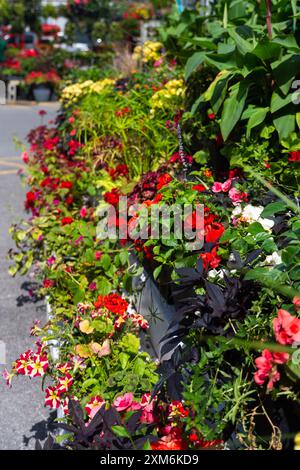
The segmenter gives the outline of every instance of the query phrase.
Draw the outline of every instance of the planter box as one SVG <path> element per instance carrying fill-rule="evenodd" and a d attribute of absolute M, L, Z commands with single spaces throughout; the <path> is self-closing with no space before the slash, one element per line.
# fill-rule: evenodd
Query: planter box
<path fill-rule="evenodd" d="M 151 346 L 156 356 L 161 360 L 162 358 L 160 352 L 162 346 L 160 342 L 161 340 L 166 334 L 170 324 L 174 318 L 175 310 L 174 306 L 167 303 L 160 293 L 158 288 L 152 279 L 145 270 L 144 273 L 139 277 L 134 278 L 133 283 L 133 288 L 135 292 L 135 297 L 133 300 L 137 312 L 144 316 L 149 323 L 150 327 L 149 329 Z M 163 356 L 163 359 L 167 359 L 171 356 L 173 351 L 170 351 L 169 353 Z"/>

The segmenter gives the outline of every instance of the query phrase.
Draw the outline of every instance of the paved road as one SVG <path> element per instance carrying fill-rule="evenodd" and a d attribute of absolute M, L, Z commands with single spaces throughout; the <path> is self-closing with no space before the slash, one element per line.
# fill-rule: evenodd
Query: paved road
<path fill-rule="evenodd" d="M 4 342 L 6 347 L 6 360 L 0 359 L 9 368 L 11 362 L 16 359 L 18 355 L 33 345 L 34 340 L 29 337 L 29 331 L 34 319 L 39 318 L 45 321 L 45 312 L 42 304 L 36 304 L 29 302 L 25 292 L 22 288 L 28 279 L 24 278 L 10 278 L 7 272 L 9 263 L 6 258 L 7 252 L 13 245 L 8 232 L 9 225 L 23 217 L 23 204 L 26 188 L 22 187 L 17 173 L 23 165 L 20 156 L 20 150 L 16 150 L 14 143 L 14 137 L 24 142 L 30 129 L 41 124 L 41 118 L 38 113 L 39 109 L 44 109 L 48 112 L 44 119 L 45 123 L 55 117 L 57 105 L 52 103 L 48 105 L 32 106 L 0 106 L 0 253 L 0 342 L 0 353 Z M 41 382 L 38 378 L 32 380 L 22 377 L 16 378 L 12 388 L 8 389 L 2 377 L 0 377 L 0 450 L 8 449 L 21 450 L 34 448 L 36 438 L 42 439 L 46 436 L 49 419 L 49 414 L 43 405 L 43 393 L 40 388 Z M 1 372 L 5 365 L 0 364 Z"/>

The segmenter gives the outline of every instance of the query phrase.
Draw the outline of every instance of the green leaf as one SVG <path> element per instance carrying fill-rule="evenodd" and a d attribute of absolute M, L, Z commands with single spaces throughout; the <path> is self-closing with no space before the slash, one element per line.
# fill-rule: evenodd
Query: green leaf
<path fill-rule="evenodd" d="M 137 337 L 131 333 L 127 333 L 122 339 L 120 343 L 121 346 L 123 350 L 130 352 L 128 353 L 136 354 L 138 353 L 140 345 L 140 341 L 138 337 Z"/>
<path fill-rule="evenodd" d="M 197 52 L 191 56 L 188 60 L 185 69 L 185 80 L 187 80 L 194 71 L 204 62 L 206 54 L 205 52 Z"/>
<path fill-rule="evenodd" d="M 278 89 L 275 89 L 273 93 L 271 99 L 271 105 L 270 107 L 271 113 L 274 113 L 291 104 L 292 104 L 292 94 L 290 94 L 286 96 L 285 97 L 280 94 Z"/>
<path fill-rule="evenodd" d="M 267 218 L 279 212 L 285 212 L 287 208 L 286 209 L 286 204 L 283 202 L 279 201 L 277 202 L 271 203 L 266 206 L 261 214 L 262 219 L 263 218 Z"/>
<path fill-rule="evenodd" d="M 123 370 L 127 368 L 126 367 L 130 358 L 131 357 L 127 354 L 123 352 L 122 351 L 119 355 L 119 359 L 121 366 L 121 367 Z"/>
<path fill-rule="evenodd" d="M 157 280 L 162 270 L 163 266 L 164 265 L 162 265 L 158 266 L 154 271 L 153 273 L 153 277 L 156 281 Z"/>
<path fill-rule="evenodd" d="M 145 371 L 146 365 L 145 361 L 143 359 L 139 358 L 137 358 L 134 364 L 133 369 L 133 373 L 140 377 L 143 377 Z"/>
<path fill-rule="evenodd" d="M 295 115 L 287 114 L 274 118 L 273 121 L 274 125 L 279 135 L 280 140 L 288 138 L 288 137 L 295 129 Z"/>
<path fill-rule="evenodd" d="M 247 126 L 246 136 L 249 138 L 252 129 L 260 124 L 264 121 L 267 114 L 269 110 L 269 108 L 257 108 L 255 112 L 253 113 L 249 119 Z"/>
<path fill-rule="evenodd" d="M 111 265 L 111 259 L 109 255 L 107 254 L 103 254 L 102 256 L 99 264 L 102 266 L 105 271 L 107 271 Z"/>
<path fill-rule="evenodd" d="M 98 280 L 97 281 L 98 291 L 100 295 L 107 295 L 111 292 L 112 286 L 112 284 L 104 277 L 102 277 Z"/>
<path fill-rule="evenodd" d="M 226 141 L 231 132 L 239 120 L 242 114 L 245 104 L 246 99 L 248 94 L 249 86 L 248 82 L 244 81 L 234 85 L 231 89 L 230 95 L 225 101 L 223 109 L 220 127 L 221 127 L 221 131 L 224 141 Z"/>
<path fill-rule="evenodd" d="M 111 427 L 116 436 L 121 437 L 125 437 L 129 438 L 131 437 L 130 434 L 126 428 L 122 426 L 116 425 L 115 425 Z"/>
<path fill-rule="evenodd" d="M 265 39 L 259 43 L 252 51 L 252 54 L 256 55 L 259 58 L 263 60 L 267 60 L 277 58 L 279 57 L 281 52 L 281 48 L 279 44 L 276 44 L 267 39 Z"/>

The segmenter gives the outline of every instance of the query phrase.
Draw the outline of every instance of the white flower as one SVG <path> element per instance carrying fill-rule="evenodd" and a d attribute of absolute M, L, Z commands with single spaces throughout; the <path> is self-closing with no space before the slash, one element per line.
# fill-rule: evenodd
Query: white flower
<path fill-rule="evenodd" d="M 273 252 L 272 254 L 267 256 L 264 263 L 265 264 L 274 266 L 278 265 L 282 263 L 282 259 L 278 252 Z"/>
<path fill-rule="evenodd" d="M 222 269 L 219 270 L 213 269 L 208 272 L 207 277 L 211 279 L 219 278 L 222 279 L 224 278 L 224 270 Z"/>
<path fill-rule="evenodd" d="M 260 217 L 262 212 L 263 212 L 264 208 L 263 206 L 255 206 L 248 204 L 242 209 L 241 205 L 236 206 L 232 213 L 232 218 L 241 218 L 243 222 L 246 222 L 250 224 L 254 222 L 259 222 L 265 230 L 271 230 L 274 225 L 274 221 L 272 219 L 264 218 Z"/>

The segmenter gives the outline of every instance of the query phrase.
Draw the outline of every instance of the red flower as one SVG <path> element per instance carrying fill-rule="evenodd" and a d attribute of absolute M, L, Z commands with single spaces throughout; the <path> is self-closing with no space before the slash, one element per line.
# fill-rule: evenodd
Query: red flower
<path fill-rule="evenodd" d="M 73 204 L 74 200 L 73 196 L 68 196 L 65 201 L 67 205 L 69 205 Z"/>
<path fill-rule="evenodd" d="M 49 279 L 45 279 L 43 282 L 43 287 L 49 289 L 47 288 L 52 288 L 54 285 L 55 284 L 53 280 Z"/>
<path fill-rule="evenodd" d="M 121 316 L 125 314 L 127 312 L 128 306 L 129 305 L 127 301 L 120 296 L 120 295 L 112 293 L 104 297 L 104 306 L 113 313 Z"/>
<path fill-rule="evenodd" d="M 208 116 L 209 120 L 214 120 L 216 116 L 214 113 L 209 113 Z"/>
<path fill-rule="evenodd" d="M 72 217 L 64 217 L 61 221 L 61 223 L 63 226 L 72 224 L 74 220 Z"/>
<path fill-rule="evenodd" d="M 158 177 L 157 190 L 159 190 L 163 187 L 167 185 L 172 179 L 172 178 L 169 174 L 165 174 Z"/>
<path fill-rule="evenodd" d="M 48 387 L 45 391 L 46 395 L 45 398 L 45 406 L 49 406 L 50 408 L 55 409 L 59 408 L 61 401 L 60 395 L 58 390 L 54 387 Z"/>
<path fill-rule="evenodd" d="M 63 189 L 72 189 L 73 187 L 73 183 L 69 181 L 62 181 L 60 187 Z"/>
<path fill-rule="evenodd" d="M 215 222 L 211 225 L 209 225 L 206 227 L 205 238 L 206 242 L 216 242 L 222 235 L 225 230 L 224 226 L 221 224 L 217 222 Z"/>
<path fill-rule="evenodd" d="M 222 260 L 217 254 L 217 247 L 214 247 L 211 252 L 207 252 L 199 255 L 202 258 L 204 269 L 209 269 L 209 267 L 213 268 L 213 269 L 217 268 L 220 263 Z"/>
<path fill-rule="evenodd" d="M 34 205 L 34 203 L 36 198 L 36 194 L 34 192 L 30 191 L 28 193 L 27 191 L 26 198 L 25 206 L 26 208 L 33 207 Z"/>
<path fill-rule="evenodd" d="M 278 316 L 273 321 L 273 326 L 276 339 L 280 344 L 287 345 L 291 345 L 295 342 L 300 342 L 300 319 L 293 316 L 286 310 L 280 309 L 277 314 Z"/>
<path fill-rule="evenodd" d="M 32 358 L 32 360 L 28 365 L 27 369 L 28 371 L 28 375 L 31 377 L 36 377 L 45 375 L 46 372 L 49 365 L 48 359 L 46 355 L 43 356 L 39 354 L 34 354 Z"/>
<path fill-rule="evenodd" d="M 120 194 L 118 190 L 118 189 L 114 188 L 111 192 L 107 192 L 104 194 L 104 198 L 105 202 L 114 206 L 116 206 L 119 202 Z"/>
<path fill-rule="evenodd" d="M 290 155 L 288 159 L 289 162 L 300 162 L 300 150 L 296 150 L 298 151 L 294 151 L 290 152 Z"/>
<path fill-rule="evenodd" d="M 59 383 L 57 389 L 60 394 L 67 392 L 70 388 L 74 382 L 74 381 L 73 377 L 69 374 L 67 373 L 64 378 L 59 378 L 58 381 Z"/>
<path fill-rule="evenodd" d="M 195 184 L 192 188 L 193 190 L 201 192 L 206 190 L 206 187 L 204 185 L 200 184 L 196 185 Z"/>
<path fill-rule="evenodd" d="M 100 295 L 99 295 L 97 299 L 98 300 L 94 302 L 94 304 L 95 308 L 100 309 L 98 308 L 104 307 L 104 296 Z"/>

